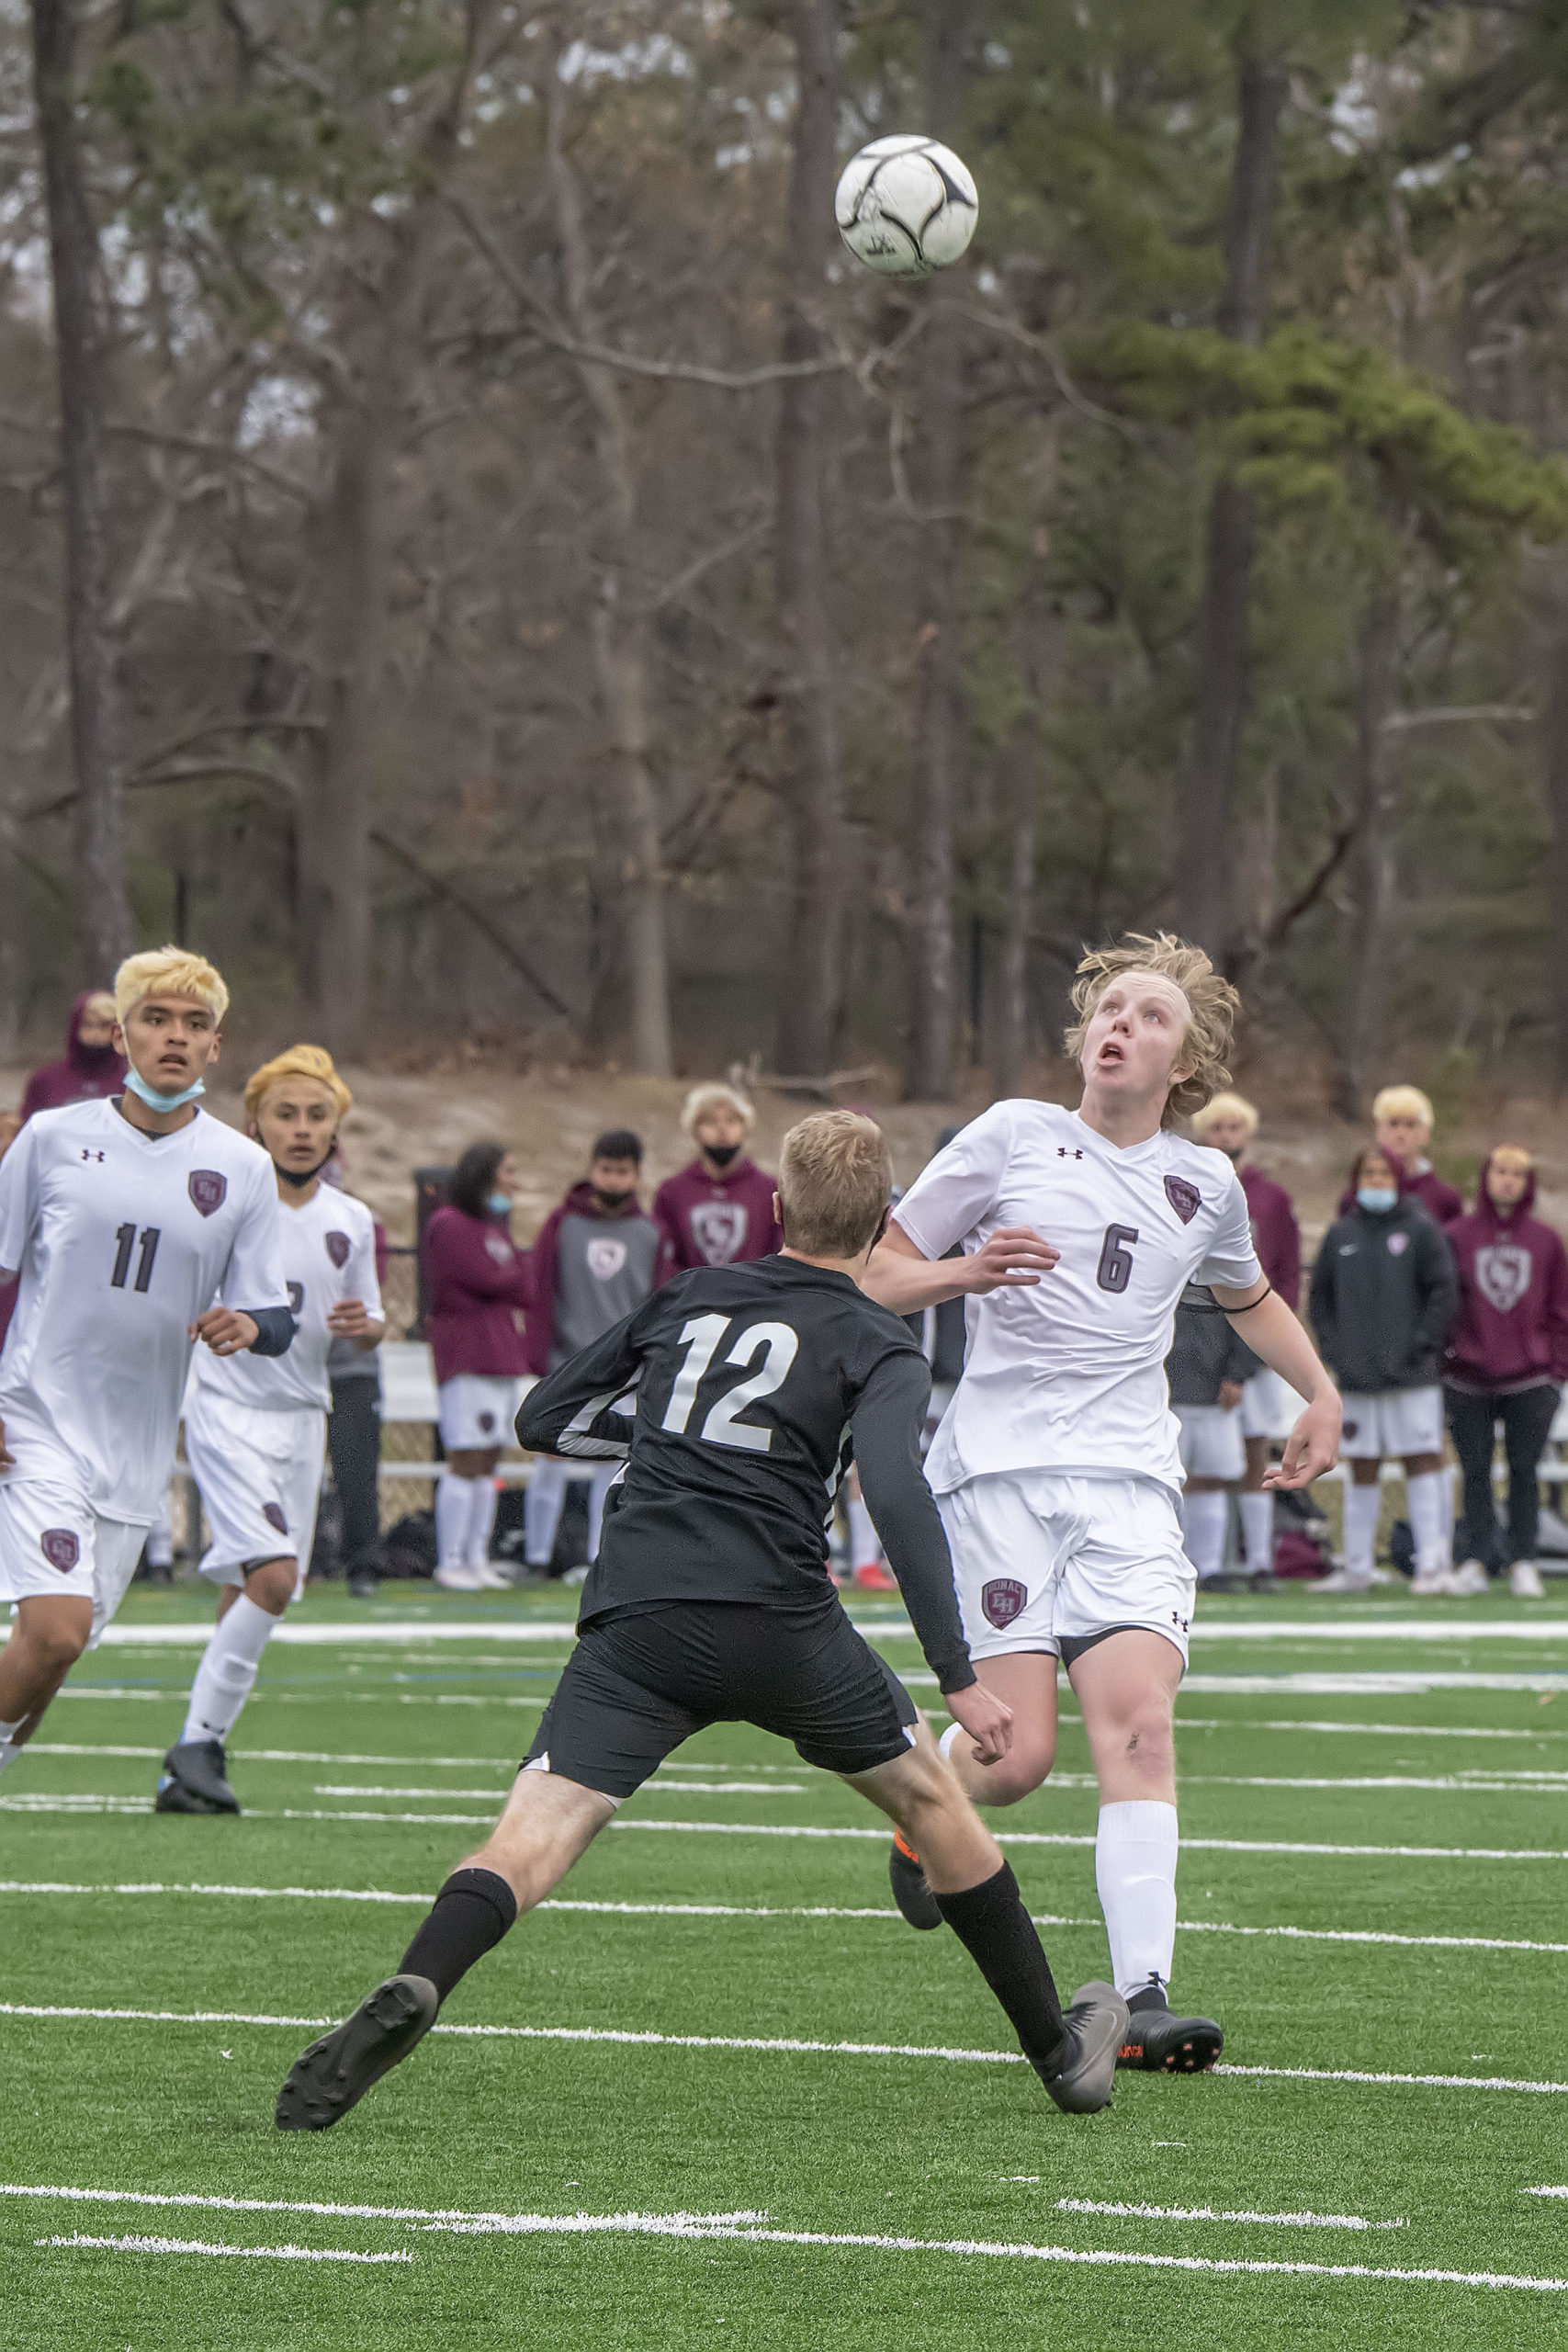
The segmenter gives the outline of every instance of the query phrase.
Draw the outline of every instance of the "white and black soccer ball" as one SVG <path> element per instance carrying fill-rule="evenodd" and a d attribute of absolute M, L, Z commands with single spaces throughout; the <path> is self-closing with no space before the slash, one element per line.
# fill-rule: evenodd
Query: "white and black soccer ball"
<path fill-rule="evenodd" d="M 959 259 L 971 241 L 977 220 L 977 192 L 974 179 L 958 155 L 940 142 L 921 135 L 897 135 L 881 138 L 862 149 L 843 170 L 835 194 L 835 213 L 841 238 L 857 259 L 877 274 L 918 279 Z"/>

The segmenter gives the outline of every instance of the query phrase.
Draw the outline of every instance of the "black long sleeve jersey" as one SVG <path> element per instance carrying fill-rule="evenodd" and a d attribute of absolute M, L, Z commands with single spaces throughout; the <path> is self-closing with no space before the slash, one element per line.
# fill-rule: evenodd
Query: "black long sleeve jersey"
<path fill-rule="evenodd" d="M 528 1450 L 582 1458 L 628 1457 L 607 1510 L 598 1559 L 584 1587 L 580 1623 L 630 1605 L 681 1600 L 746 1601 L 793 1609 L 819 1606 L 832 1596 L 824 1535 L 835 1492 L 852 1460 L 927 1659 L 945 1692 L 976 1680 L 962 1631 L 946 1537 L 919 1460 L 919 1441 L 930 1393 L 930 1369 L 906 1325 L 840 1273 L 777 1255 L 746 1265 L 694 1269 L 659 1290 L 640 1309 L 535 1386 L 516 1416 L 517 1439 Z"/>

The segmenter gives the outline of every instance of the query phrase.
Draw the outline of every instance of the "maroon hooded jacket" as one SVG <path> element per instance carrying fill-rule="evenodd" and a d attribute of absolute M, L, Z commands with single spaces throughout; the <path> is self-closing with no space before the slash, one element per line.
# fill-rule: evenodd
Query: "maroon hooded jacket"
<path fill-rule="evenodd" d="M 1456 1188 L 1445 1181 L 1429 1166 L 1411 1173 L 1398 1156 L 1378 1145 L 1376 1148 L 1396 1172 L 1401 1197 L 1415 1199 L 1435 1224 L 1445 1230 L 1463 1214 L 1462 1196 Z M 1356 1204 L 1353 1185 L 1343 1193 L 1337 1208 L 1340 1216 L 1348 1215 Z"/>
<path fill-rule="evenodd" d="M 530 1295 L 527 1257 L 515 1249 L 503 1217 L 475 1217 L 448 1204 L 434 1211 L 426 1227 L 421 1249 L 428 1297 L 423 1327 L 433 1351 L 437 1384 L 463 1374 L 516 1377 L 531 1368 L 522 1324 Z"/>
<path fill-rule="evenodd" d="M 68 1025 L 65 1056 L 32 1073 L 22 1099 L 20 1115 L 24 1122 L 36 1112 L 59 1107 L 83 1100 L 109 1097 L 122 1091 L 128 1063 L 109 1046 L 90 1047 L 81 1044 L 79 1030 L 84 1010 L 91 996 L 106 993 L 100 989 L 79 993 L 73 1005 Z"/>
<path fill-rule="evenodd" d="M 1460 1303 L 1442 1359 L 1444 1384 L 1466 1393 L 1504 1393 L 1568 1380 L 1568 1254 L 1557 1231 L 1531 1215 L 1536 1188 L 1533 1171 L 1519 1204 L 1506 1213 L 1495 1206 L 1485 1188 L 1489 1159 L 1479 1174 L 1476 1207 L 1444 1229 L 1459 1270 Z"/>
<path fill-rule="evenodd" d="M 1299 1306 L 1301 1278 L 1301 1244 L 1299 1226 L 1289 1192 L 1258 1168 L 1248 1166 L 1236 1170 L 1247 1199 L 1258 1261 L 1267 1277 L 1293 1313 Z"/>
<path fill-rule="evenodd" d="M 652 1212 L 663 1238 L 659 1277 L 661 1283 L 681 1272 L 705 1265 L 725 1265 L 753 1261 L 780 1250 L 784 1237 L 773 1212 L 776 1181 L 743 1156 L 719 1176 L 710 1175 L 699 1158 L 659 1186 Z"/>

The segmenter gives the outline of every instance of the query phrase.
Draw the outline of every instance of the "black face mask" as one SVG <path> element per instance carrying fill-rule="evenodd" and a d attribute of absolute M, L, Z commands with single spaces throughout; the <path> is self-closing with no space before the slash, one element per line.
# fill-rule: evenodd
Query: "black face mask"
<path fill-rule="evenodd" d="M 279 1179 L 290 1187 L 302 1190 L 316 1180 L 330 1162 L 336 1149 L 335 1136 L 322 1159 L 311 1169 L 302 1171 L 287 1168 L 274 1160 L 275 1169 Z"/>
<path fill-rule="evenodd" d="M 605 1214 L 617 1214 L 636 1196 L 634 1188 L 624 1192 L 611 1193 L 594 1186 L 594 1196 L 597 1205 Z"/>
<path fill-rule="evenodd" d="M 1226 1157 L 1230 1159 L 1234 1165 L 1239 1165 L 1245 1154 L 1246 1146 L 1234 1148 L 1224 1148 Z"/>
<path fill-rule="evenodd" d="M 711 1145 L 705 1144 L 701 1148 L 707 1159 L 721 1170 L 727 1170 L 739 1154 L 741 1148 L 739 1144 Z"/>

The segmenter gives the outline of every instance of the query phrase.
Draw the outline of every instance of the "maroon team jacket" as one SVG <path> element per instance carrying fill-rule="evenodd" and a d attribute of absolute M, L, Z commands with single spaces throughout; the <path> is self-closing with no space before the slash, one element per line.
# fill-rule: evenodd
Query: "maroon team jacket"
<path fill-rule="evenodd" d="M 1459 1271 L 1460 1303 L 1442 1357 L 1442 1377 L 1447 1385 L 1470 1393 L 1496 1393 L 1568 1380 L 1568 1253 L 1558 1232 L 1529 1214 L 1536 1195 L 1533 1173 L 1520 1204 L 1507 1213 L 1498 1211 L 1486 1193 L 1484 1162 L 1478 1183 L 1477 1207 L 1444 1228 Z"/>
<path fill-rule="evenodd" d="M 428 1300 L 423 1327 L 433 1351 L 437 1384 L 462 1374 L 516 1376 L 530 1369 L 524 1336 L 524 1311 L 529 1300 L 528 1260 L 513 1246 L 504 1219 L 475 1217 L 446 1204 L 434 1212 L 426 1227 L 422 1250 Z"/>
<path fill-rule="evenodd" d="M 1247 1199 L 1258 1260 L 1265 1274 L 1293 1313 L 1299 1306 L 1301 1272 L 1301 1246 L 1299 1227 L 1291 1197 L 1286 1189 L 1258 1168 L 1248 1166 L 1237 1171 Z"/>
<path fill-rule="evenodd" d="M 660 1268 L 660 1283 L 691 1268 L 752 1261 L 776 1252 L 783 1245 L 783 1234 L 773 1215 L 775 1179 L 742 1157 L 719 1177 L 711 1177 L 698 1159 L 663 1182 L 656 1193 L 652 1214 L 665 1239 Z"/>

